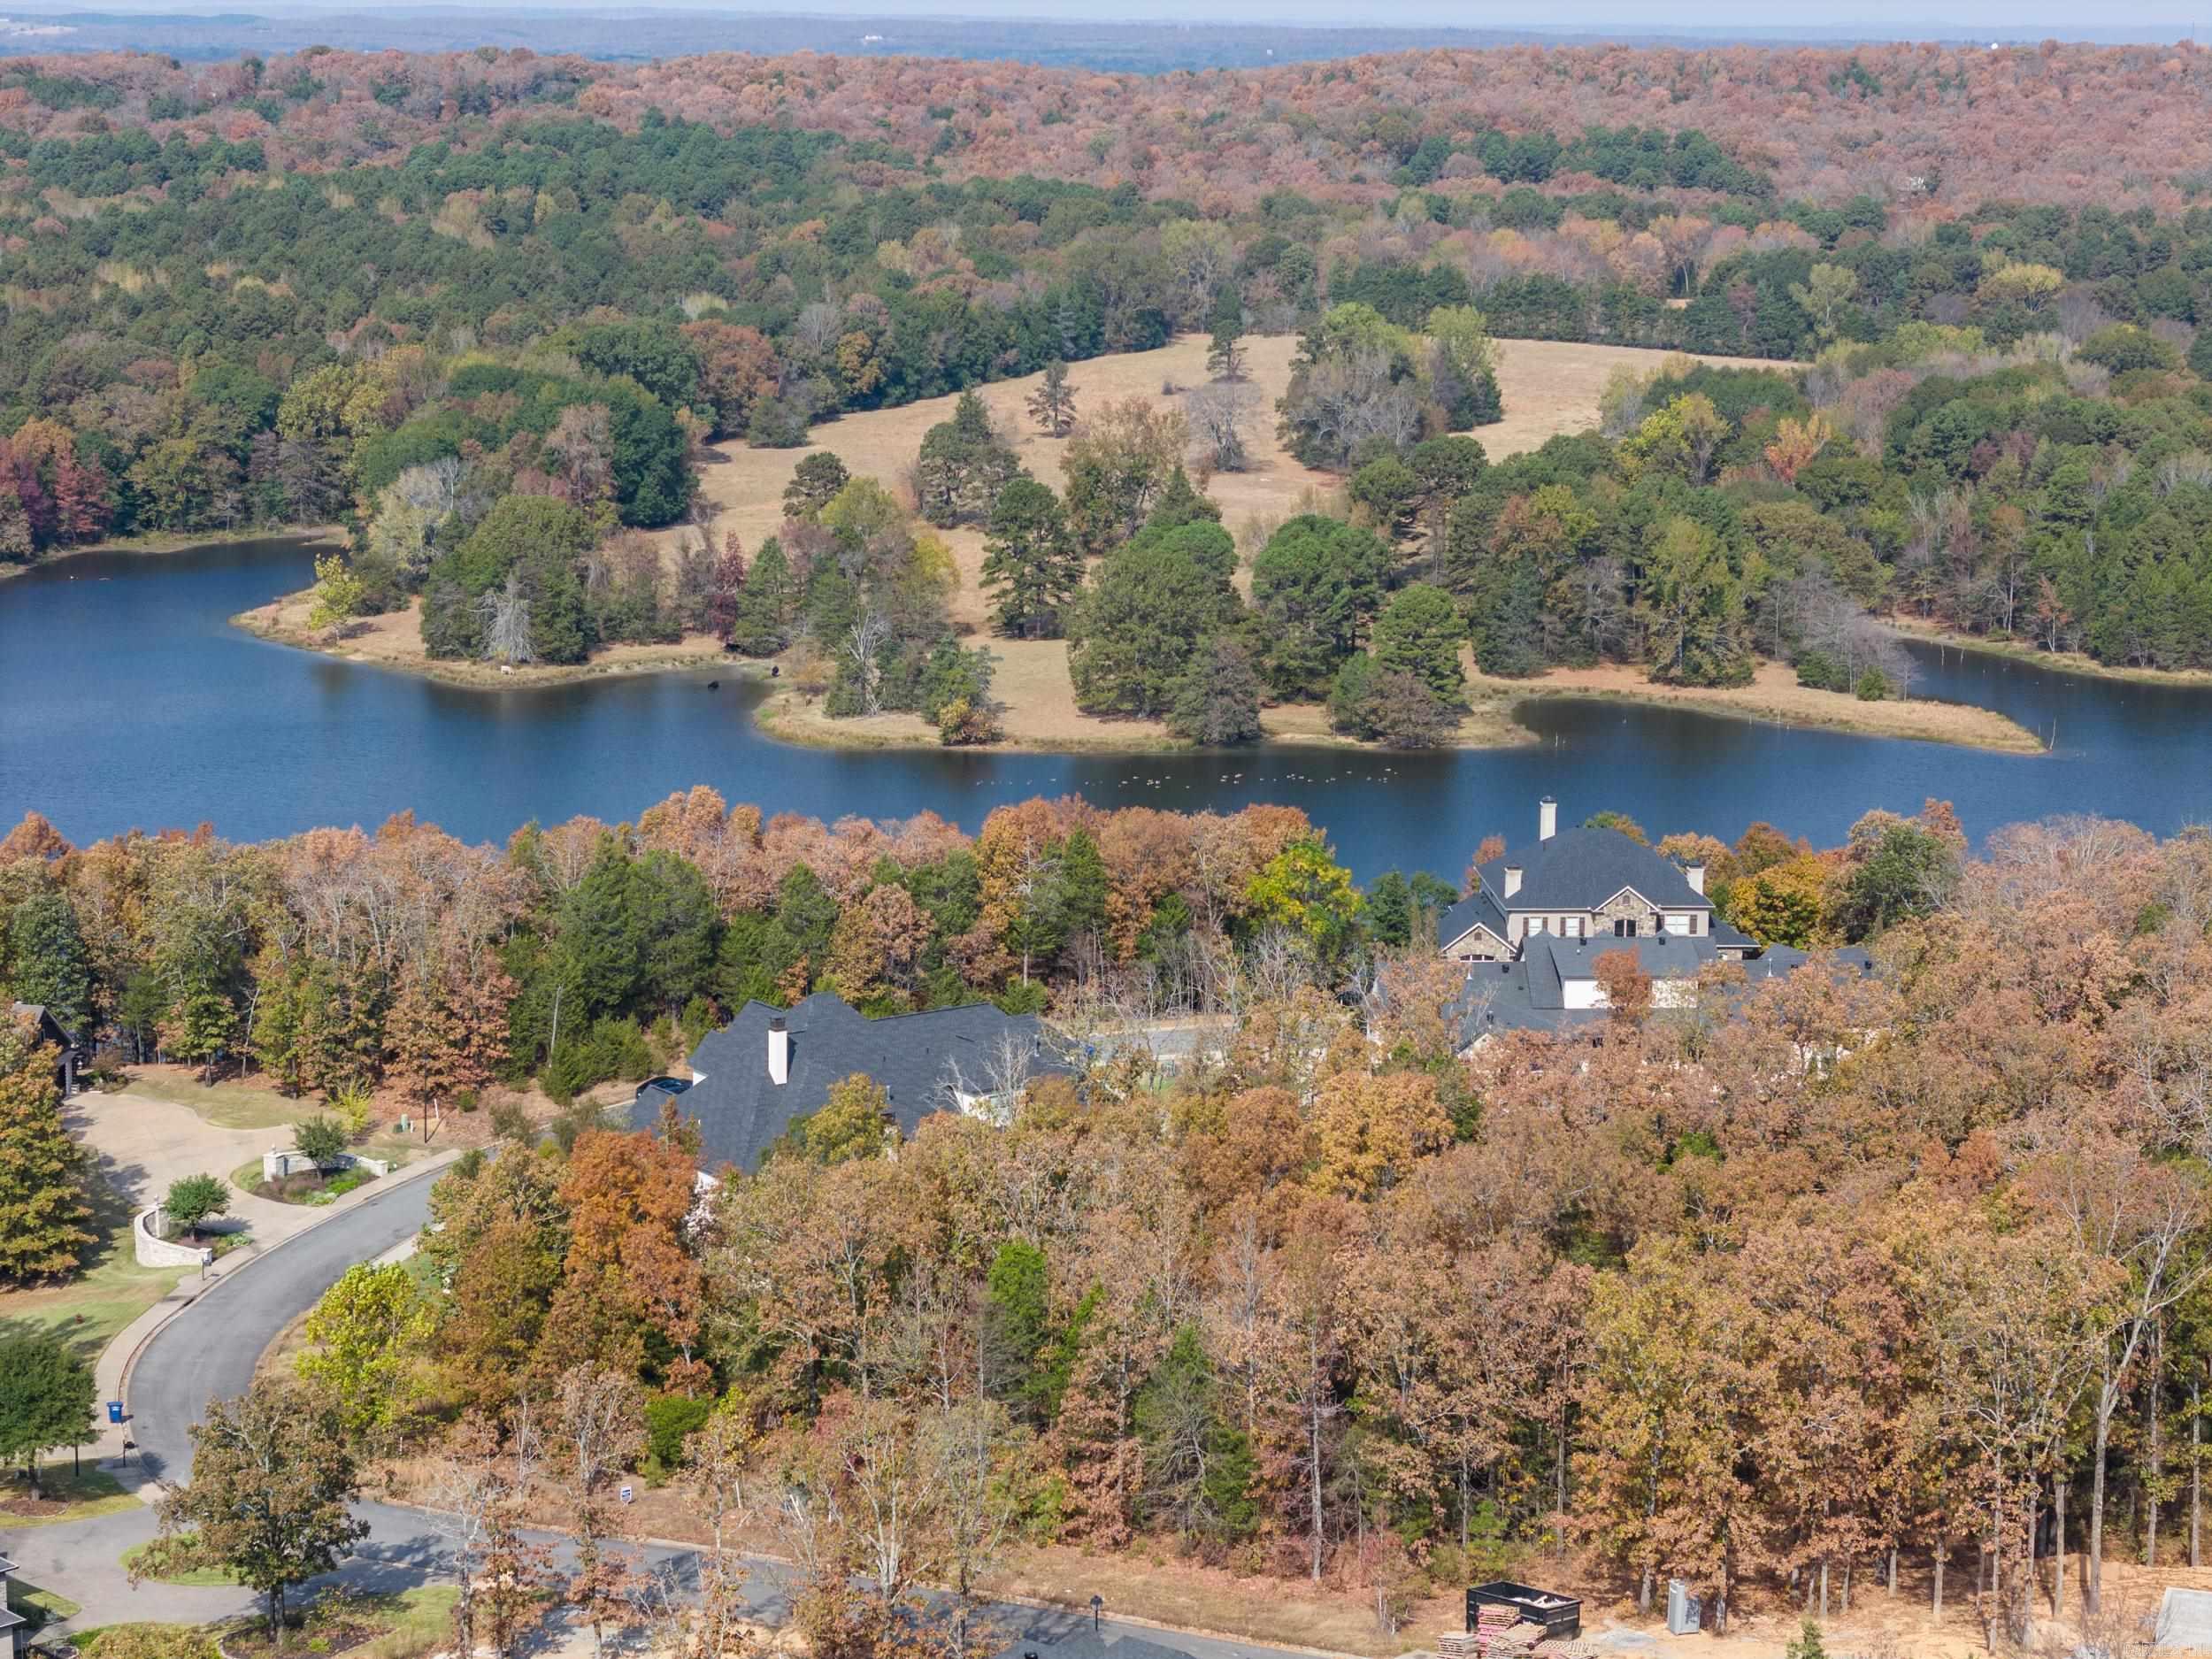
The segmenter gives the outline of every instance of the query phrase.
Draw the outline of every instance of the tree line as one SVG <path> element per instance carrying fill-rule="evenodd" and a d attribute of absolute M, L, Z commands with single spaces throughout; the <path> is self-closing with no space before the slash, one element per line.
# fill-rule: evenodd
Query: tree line
<path fill-rule="evenodd" d="M 2084 818 L 2001 830 L 1970 859 L 1937 808 L 1916 820 L 1876 819 L 1832 860 L 1844 889 L 1916 834 L 1954 849 L 1946 875 L 1873 936 L 1877 973 L 1817 971 L 1681 1009 L 1624 995 L 1595 1030 L 1498 1037 L 1464 1056 L 1444 1007 L 1463 971 L 1421 950 L 1381 953 L 1351 988 L 1313 957 L 1247 953 L 1221 1056 L 1164 1075 L 1132 1048 L 1026 1088 L 1002 1122 L 941 1113 L 892 1154 L 875 1086 L 852 1078 L 753 1174 L 732 1172 L 702 1208 L 686 1128 L 620 1133 L 584 1125 L 442 1176 L 419 1266 L 357 1269 L 315 1313 L 300 1369 L 332 1432 L 363 1454 L 427 1449 L 444 1507 L 477 1521 L 484 1492 L 512 1525 L 515 1483 L 617 1467 L 753 1494 L 715 1509 L 718 1546 L 745 1535 L 791 1542 L 813 1589 L 866 1572 L 873 1620 L 926 1580 L 975 1596 L 992 1563 L 1027 1540 L 1160 1550 L 1358 1591 L 1389 1629 L 1438 1586 L 1558 1572 L 1554 1551 L 1646 1608 L 1669 1576 L 1706 1594 L 1717 1624 L 1754 1608 L 1832 1615 L 1877 1594 L 1918 1594 L 2006 1640 L 2045 1616 L 2116 1619 L 2104 1564 L 2196 1553 L 2211 1216 L 2202 1091 L 2212 843 Z M 549 1449 L 589 1404 L 611 1458 Z M 957 1652 L 945 1603 L 923 1625 Z"/>

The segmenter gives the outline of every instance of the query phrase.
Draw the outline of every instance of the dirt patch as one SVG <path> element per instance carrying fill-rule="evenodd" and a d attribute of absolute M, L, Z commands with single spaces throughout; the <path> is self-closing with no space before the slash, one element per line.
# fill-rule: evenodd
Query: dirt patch
<path fill-rule="evenodd" d="M 1962 704 L 1918 699 L 1862 702 L 1852 695 L 1800 687 L 1793 670 L 1780 663 L 1761 662 L 1749 686 L 1729 687 L 1679 687 L 1653 684 L 1640 667 L 1609 664 L 1586 669 L 1556 669 L 1526 681 L 1492 678 L 1473 670 L 1469 657 L 1470 684 L 1479 693 L 1496 698 L 1572 696 L 1674 707 L 1795 726 L 1809 726 L 1870 735 L 1947 743 L 2024 754 L 2041 753 L 2046 746 L 2032 732 L 1994 710 Z"/>

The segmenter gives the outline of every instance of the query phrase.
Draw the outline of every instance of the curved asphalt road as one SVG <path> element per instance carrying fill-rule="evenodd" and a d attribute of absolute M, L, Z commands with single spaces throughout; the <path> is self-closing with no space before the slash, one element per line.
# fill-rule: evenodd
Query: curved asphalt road
<path fill-rule="evenodd" d="M 180 1485 L 189 1476 L 191 1427 L 207 1401 L 243 1393 L 265 1348 L 353 1264 L 371 1261 L 420 1230 L 427 1219 L 431 1179 L 404 1182 L 321 1223 L 210 1286 L 151 1338 L 131 1370 L 127 1395 L 137 1453 L 147 1473 Z M 28 1581 L 56 1589 L 84 1605 L 73 1624 L 87 1627 L 123 1619 L 211 1620 L 250 1609 L 256 1600 L 241 1590 L 125 1585 L 119 1555 L 154 1533 L 151 1511 L 143 1509 L 15 1534 L 8 1541 Z M 1289 1650 L 1105 1621 L 1098 1637 L 1081 1614 L 996 1604 L 982 1611 L 1008 1640 L 1010 1659 L 1033 1652 L 1046 1659 L 1279 1659 Z M 356 1511 L 372 1528 L 358 1555 L 334 1577 L 365 1591 L 396 1590 L 448 1577 L 447 1553 L 426 1515 L 388 1505 L 362 1502 Z M 754 1563 L 746 1594 L 758 1617 L 778 1624 L 787 1610 L 780 1570 L 765 1562 Z M 651 1546 L 639 1551 L 649 1564 L 695 1584 L 692 1552 Z M 548 1535 L 557 1555 L 566 1540 Z"/>

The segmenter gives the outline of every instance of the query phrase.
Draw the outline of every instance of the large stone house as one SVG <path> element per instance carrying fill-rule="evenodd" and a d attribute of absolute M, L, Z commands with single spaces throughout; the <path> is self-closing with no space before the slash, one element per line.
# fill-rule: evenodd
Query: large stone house
<path fill-rule="evenodd" d="M 1733 930 L 1717 926 L 1714 906 L 1705 894 L 1703 865 L 1680 866 L 1623 833 L 1605 828 L 1558 829 L 1556 801 L 1548 795 L 1540 803 L 1537 839 L 1479 867 L 1476 889 L 1442 914 L 1437 927 L 1439 947 L 1447 956 L 1471 962 L 1518 958 L 1531 938 L 1578 939 L 1705 938 L 1724 952 L 1739 952 L 1753 943 Z"/>
<path fill-rule="evenodd" d="M 989 1002 L 871 1019 L 832 993 L 818 992 L 785 1010 L 749 1001 L 726 1026 L 705 1036 L 691 1056 L 688 1077 L 657 1079 L 641 1087 L 631 1109 L 631 1127 L 653 1128 L 666 1105 L 699 1128 L 703 1171 L 730 1165 L 753 1171 L 793 1123 L 821 1109 L 833 1084 L 859 1072 L 883 1087 L 889 1101 L 887 1126 L 909 1136 L 933 1112 L 949 1110 L 989 1115 L 1017 1095 L 1031 1079 L 1074 1070 L 1051 1041 L 1035 1015 L 1008 1015 Z"/>
<path fill-rule="evenodd" d="M 1609 1000 L 1595 964 L 1609 952 L 1631 953 L 1651 986 L 1654 1008 L 1697 1007 L 1708 969 L 1721 962 L 1737 964 L 1745 987 L 1792 973 L 1813 959 L 1801 949 L 1761 945 L 1719 918 L 1705 890 L 1702 864 L 1678 865 L 1623 833 L 1605 828 L 1558 829 L 1556 802 L 1548 795 L 1540 803 L 1537 840 L 1479 866 L 1477 889 L 1443 913 L 1437 925 L 1438 949 L 1469 969 L 1457 1009 L 1463 1049 L 1508 1029 L 1561 1030 L 1606 1018 Z M 1828 954 L 1836 972 L 1870 972 L 1871 958 L 1855 948 Z"/>

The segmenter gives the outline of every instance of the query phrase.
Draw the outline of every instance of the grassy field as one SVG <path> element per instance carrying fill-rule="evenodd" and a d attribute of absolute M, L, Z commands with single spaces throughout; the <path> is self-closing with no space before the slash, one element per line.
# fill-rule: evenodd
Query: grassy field
<path fill-rule="evenodd" d="M 81 1274 L 65 1284 L 0 1292 L 0 1332 L 51 1332 L 65 1336 L 74 1349 L 89 1361 L 140 1314 L 173 1289 L 186 1270 L 142 1267 L 136 1263 L 129 1233 L 133 1210 L 120 1196 L 102 1186 L 96 1194 L 96 1224 L 104 1234 Z"/>
<path fill-rule="evenodd" d="M 897 488 L 928 427 L 950 417 L 956 399 L 950 397 L 841 418 L 816 428 L 810 449 L 757 449 L 738 442 L 715 446 L 702 472 L 703 499 L 715 511 L 717 534 L 733 530 L 750 550 L 781 522 L 781 495 L 801 458 L 817 448 L 836 454 L 850 470 Z M 1617 365 L 1655 366 L 1664 354 L 1630 349 L 1541 342 L 1499 342 L 1499 377 L 1508 418 L 1475 434 L 1491 457 L 1500 459 L 1596 423 L 1599 392 Z M 1049 751 L 1136 752 L 1179 747 L 1160 722 L 1100 718 L 1075 707 L 1064 641 L 991 640 L 999 662 L 994 692 L 1003 704 L 1008 746 Z M 1297 342 L 1292 335 L 1249 338 L 1248 374 L 1261 403 L 1252 420 L 1252 466 L 1243 472 L 1216 474 L 1207 491 L 1223 508 L 1224 525 L 1248 542 L 1301 511 L 1342 511 L 1340 479 L 1296 462 L 1276 438 L 1272 404 L 1287 387 Z M 1079 411 L 1135 396 L 1171 406 L 1181 394 L 1165 390 L 1206 383 L 1207 338 L 1189 335 L 1157 350 L 1092 359 L 1070 370 Z M 763 705 L 757 718 L 780 738 L 823 746 L 868 748 L 934 744 L 936 733 L 916 715 L 832 720 L 795 692 L 781 691 Z M 981 388 L 979 394 L 1004 428 L 1018 434 L 1018 454 L 1033 475 L 1063 488 L 1065 441 L 1043 435 L 1023 409 L 1040 376 Z M 984 537 L 968 526 L 942 533 L 952 548 L 961 582 L 951 606 L 956 624 L 974 635 L 984 633 L 990 601 L 979 584 Z M 1468 747 L 1502 746 L 1529 741 L 1503 703 L 1477 698 L 1456 740 Z M 1340 743 L 1316 708 L 1269 710 L 1263 722 L 1272 739 L 1293 743 Z M 1248 591 L 1248 569 L 1240 569 L 1237 583 Z"/>
<path fill-rule="evenodd" d="M 0 1524 L 11 1527 L 38 1526 L 80 1520 L 138 1507 L 139 1500 L 108 1474 L 88 1466 L 73 1473 L 71 1460 L 65 1458 L 41 1466 L 41 1495 L 34 1496 L 19 1468 L 0 1477 Z"/>

